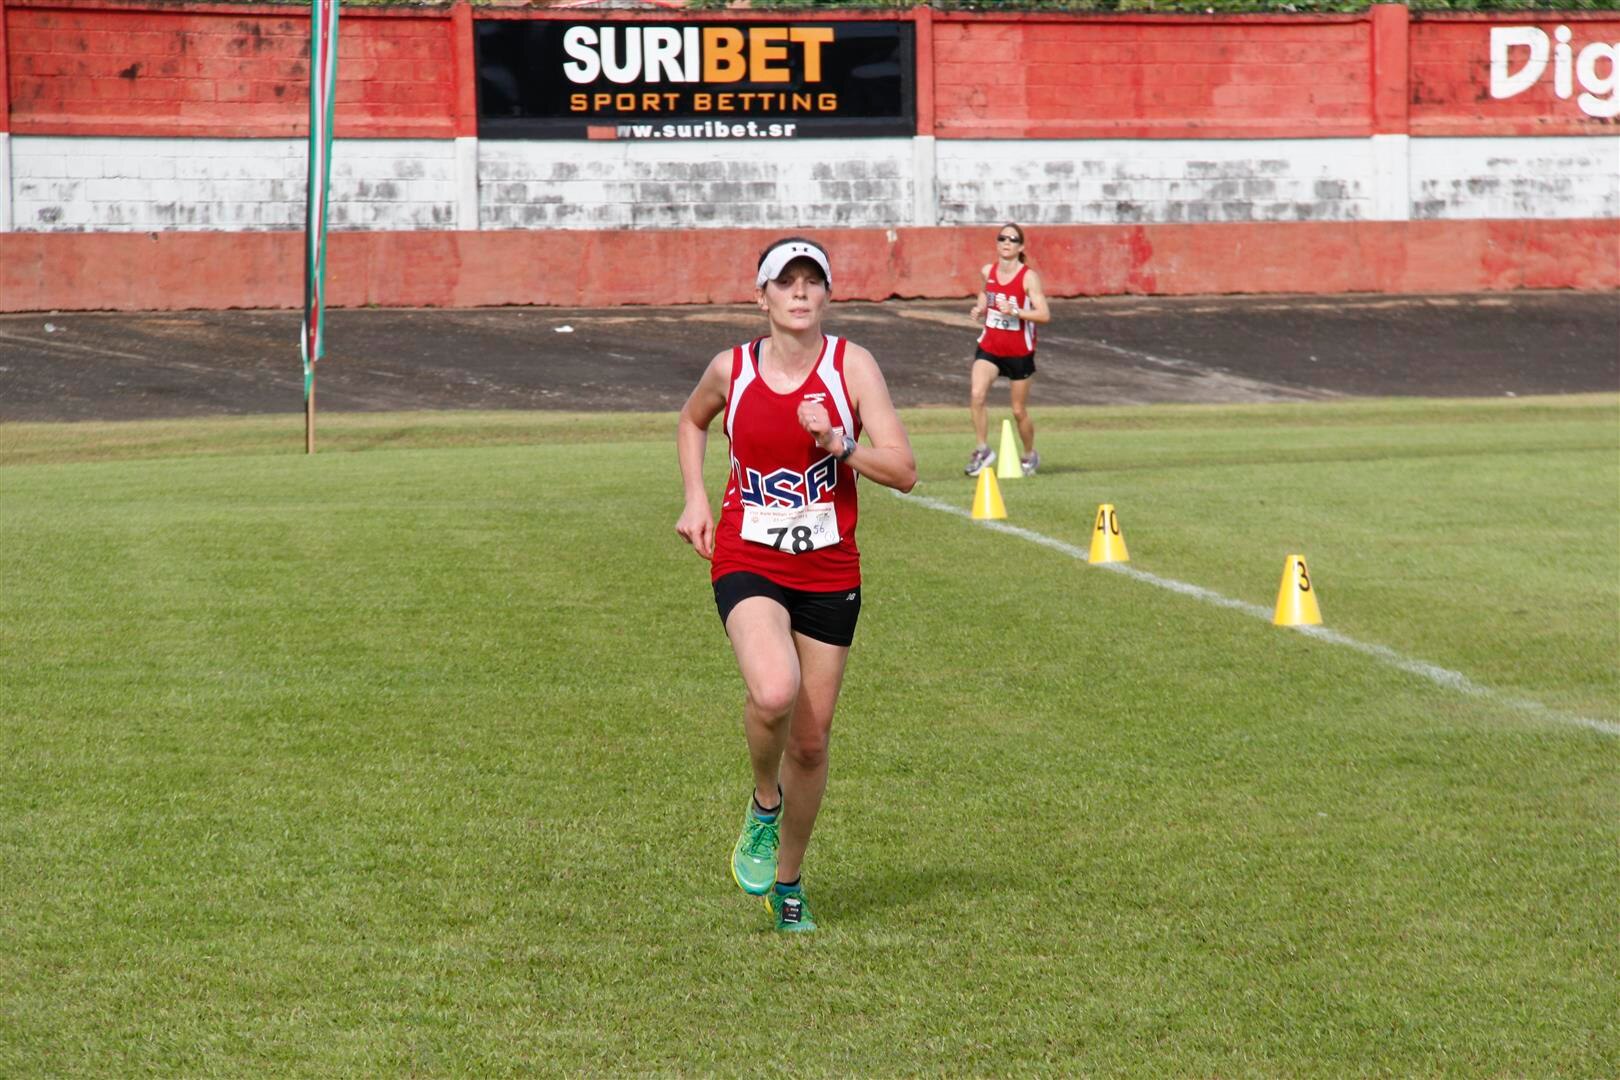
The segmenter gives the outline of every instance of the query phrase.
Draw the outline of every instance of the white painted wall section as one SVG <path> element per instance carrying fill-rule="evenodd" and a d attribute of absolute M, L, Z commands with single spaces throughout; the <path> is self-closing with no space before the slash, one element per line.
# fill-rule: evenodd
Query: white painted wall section
<path fill-rule="evenodd" d="M 454 227 L 460 230 L 473 231 L 479 228 L 479 214 L 478 139 L 474 137 L 457 137 L 455 141 L 455 175 L 456 197 Z"/>
<path fill-rule="evenodd" d="M 884 227 L 910 222 L 914 214 L 913 139 L 838 140 L 669 142 L 665 141 L 536 142 L 480 140 L 480 226 L 487 229 L 586 228 L 769 227 L 773 228 Z"/>
<path fill-rule="evenodd" d="M 1365 139 L 1304 139 L 1298 140 L 940 140 L 937 148 L 940 225 L 983 224 L 1011 220 L 1033 224 L 1108 224 L 1251 221 L 1360 220 L 1374 217 L 1375 169 L 1371 142 Z"/>
<path fill-rule="evenodd" d="M 381 230 L 603 228 L 816 228 L 1028 224 L 1321 221 L 1500 218 L 1620 218 L 1620 137 L 1415 138 L 1381 134 L 1367 139 L 1225 140 L 956 140 L 927 137 L 860 140 L 686 140 L 531 142 L 467 138 L 432 140 L 337 140 L 333 158 L 332 228 Z M 298 230 L 304 225 L 306 143 L 295 139 L 86 138 L 0 135 L 0 229 L 36 231 Z"/>
<path fill-rule="evenodd" d="M 335 140 L 332 155 L 332 186 L 329 223 L 333 229 L 412 230 L 455 229 L 458 192 L 456 140 Z M 292 154 L 303 178 L 307 170 L 306 148 L 300 140 Z"/>
<path fill-rule="evenodd" d="M 913 140 L 913 207 L 909 225 L 930 227 L 938 224 L 938 205 L 937 139 L 932 136 L 919 136 Z"/>
<path fill-rule="evenodd" d="M 1370 137 L 1374 170 L 1372 220 L 1403 221 L 1409 219 L 1411 206 L 1410 168 L 1410 137 L 1404 134 L 1381 134 Z"/>
<path fill-rule="evenodd" d="M 307 142 L 285 139 L 88 138 L 14 136 L 11 142 L 14 229 L 36 231 L 290 230 L 304 228 Z M 408 230 L 454 228 L 457 203 L 454 142 L 449 140 L 337 140 L 334 146 L 329 224 L 333 228 Z"/>
<path fill-rule="evenodd" d="M 1510 138 L 1418 138 L 1411 142 L 1412 219 L 1609 218 L 1620 216 L 1620 136 L 1514 137 Z"/>
<path fill-rule="evenodd" d="M 12 205 L 13 182 L 12 177 L 10 135 L 6 132 L 0 132 L 0 232 L 9 231 L 13 228 Z"/>

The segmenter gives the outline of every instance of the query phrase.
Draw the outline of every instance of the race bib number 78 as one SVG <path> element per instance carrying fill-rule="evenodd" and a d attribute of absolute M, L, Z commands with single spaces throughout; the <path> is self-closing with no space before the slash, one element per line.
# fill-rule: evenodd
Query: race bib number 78
<path fill-rule="evenodd" d="M 837 544 L 839 540 L 835 508 L 832 503 L 817 503 L 804 507 L 775 507 L 745 506 L 740 534 L 744 540 L 762 544 L 790 554 L 802 554 Z"/>

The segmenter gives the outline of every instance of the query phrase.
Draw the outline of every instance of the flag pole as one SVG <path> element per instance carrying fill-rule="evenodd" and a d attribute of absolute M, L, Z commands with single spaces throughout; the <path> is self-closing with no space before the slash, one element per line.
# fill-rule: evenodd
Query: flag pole
<path fill-rule="evenodd" d="M 306 214 L 304 315 L 300 340 L 304 378 L 306 455 L 315 453 L 315 367 L 324 354 L 327 218 L 331 165 L 332 130 L 337 64 L 339 0 L 311 0 L 310 87 L 310 117 Z"/>

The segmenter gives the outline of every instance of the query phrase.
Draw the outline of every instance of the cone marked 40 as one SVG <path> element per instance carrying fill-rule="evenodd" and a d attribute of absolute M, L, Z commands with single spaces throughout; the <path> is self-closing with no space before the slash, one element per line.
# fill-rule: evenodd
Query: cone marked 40
<path fill-rule="evenodd" d="M 1303 555 L 1288 555 L 1279 591 L 1274 617 L 1274 625 L 1285 626 L 1320 625 L 1322 620 L 1316 595 Z"/>
<path fill-rule="evenodd" d="M 979 471 L 971 515 L 974 520 L 998 520 L 1005 519 L 1007 515 L 994 470 L 985 467 Z"/>
<path fill-rule="evenodd" d="M 1014 479 L 1023 477 L 1017 445 L 1014 440 L 1012 421 L 1004 418 L 997 462 L 996 472 L 998 479 Z"/>
<path fill-rule="evenodd" d="M 1090 564 L 1118 562 L 1129 562 L 1129 557 L 1113 504 L 1103 504 L 1098 507 L 1088 558 Z"/>

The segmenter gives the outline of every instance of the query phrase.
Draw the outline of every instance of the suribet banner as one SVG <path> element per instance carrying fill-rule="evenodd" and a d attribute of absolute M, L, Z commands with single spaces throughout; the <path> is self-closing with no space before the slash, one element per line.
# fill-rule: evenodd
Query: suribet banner
<path fill-rule="evenodd" d="M 482 138 L 543 139 L 623 138 L 636 139 L 702 139 L 903 136 L 915 134 L 915 49 L 912 23 L 879 21 L 667 23 L 488 19 L 476 21 L 479 133 Z"/>

